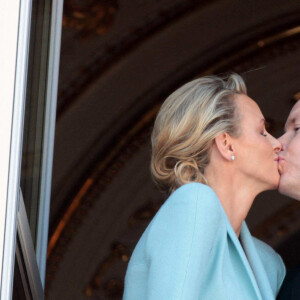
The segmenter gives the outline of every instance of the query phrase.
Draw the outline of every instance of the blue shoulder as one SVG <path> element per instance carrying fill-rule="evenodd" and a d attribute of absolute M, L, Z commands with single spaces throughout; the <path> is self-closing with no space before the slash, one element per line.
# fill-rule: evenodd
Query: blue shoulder
<path fill-rule="evenodd" d="M 166 201 L 158 213 L 156 217 L 159 218 L 171 212 L 179 214 L 178 217 L 186 215 L 190 217 L 195 214 L 195 211 L 197 211 L 197 218 L 206 217 L 208 213 L 211 219 L 219 218 L 221 213 L 221 205 L 219 200 L 216 194 L 213 189 L 208 186 L 204 184 L 198 183 L 188 183 L 175 190 Z"/>
<path fill-rule="evenodd" d="M 181 187 L 174 191 L 157 213 L 147 228 L 134 251 L 130 261 L 126 277 L 126 287 L 125 291 L 127 299 L 132 298 L 132 295 L 138 295 L 137 299 L 196 299 L 200 294 L 200 287 L 199 282 L 204 281 L 203 277 L 206 273 L 202 271 L 206 269 L 212 257 L 212 251 L 226 230 L 226 226 L 222 226 L 221 210 L 219 201 L 213 190 L 208 186 L 198 183 L 189 183 Z M 139 294 L 138 289 L 144 290 Z M 135 283 L 130 286 L 130 282 Z"/>
<path fill-rule="evenodd" d="M 148 241 L 151 240 L 150 244 L 155 245 L 155 239 L 160 246 L 171 239 L 181 240 L 182 239 L 186 242 L 193 239 L 195 234 L 204 242 L 211 243 L 215 240 L 216 233 L 221 228 L 220 224 L 223 220 L 222 215 L 222 211 L 220 202 L 216 194 L 209 186 L 199 183 L 190 183 L 182 186 L 173 192 L 160 209 L 155 216 L 147 229 Z"/>
<path fill-rule="evenodd" d="M 175 203 L 182 203 L 187 204 L 192 206 L 199 205 L 204 208 L 207 207 L 216 208 L 217 213 L 219 211 L 218 208 L 220 204 L 219 200 L 216 194 L 210 186 L 200 183 L 189 183 L 180 187 L 172 193 L 165 203 L 166 206 L 171 205 Z"/>

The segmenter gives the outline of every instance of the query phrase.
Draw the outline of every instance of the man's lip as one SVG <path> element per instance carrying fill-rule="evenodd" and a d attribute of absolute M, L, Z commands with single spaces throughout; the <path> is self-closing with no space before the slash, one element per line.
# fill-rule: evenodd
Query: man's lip
<path fill-rule="evenodd" d="M 284 161 L 284 158 L 279 156 L 278 157 L 276 160 L 279 161 L 277 162 Z"/>

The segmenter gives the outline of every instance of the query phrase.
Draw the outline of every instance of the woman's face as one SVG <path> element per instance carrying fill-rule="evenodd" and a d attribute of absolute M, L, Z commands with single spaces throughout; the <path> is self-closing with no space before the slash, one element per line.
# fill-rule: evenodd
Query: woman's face
<path fill-rule="evenodd" d="M 278 170 L 278 153 L 281 149 L 281 145 L 277 139 L 276 139 L 266 131 L 264 116 L 255 101 L 245 95 L 237 95 L 235 98 L 240 118 L 240 136 L 235 141 L 235 149 L 234 149 L 236 158 L 235 161 L 237 167 L 242 175 L 249 179 L 252 179 L 254 186 L 259 188 L 260 191 L 277 188 L 279 183 L 280 176 Z"/>

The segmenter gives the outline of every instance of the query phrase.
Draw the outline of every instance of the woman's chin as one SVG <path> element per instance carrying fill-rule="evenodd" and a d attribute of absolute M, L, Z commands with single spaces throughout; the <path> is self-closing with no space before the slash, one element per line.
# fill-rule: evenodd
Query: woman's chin
<path fill-rule="evenodd" d="M 279 173 L 275 181 L 274 180 L 274 184 L 272 190 L 277 189 L 278 189 L 278 188 L 280 184 L 280 178 Z"/>
<path fill-rule="evenodd" d="M 269 180 L 266 186 L 266 189 L 264 190 L 274 190 L 278 189 L 278 188 L 280 184 L 280 177 L 278 173 L 278 176 L 273 176 L 275 177 L 271 179 L 273 179 L 272 181 Z M 272 178 L 268 178 L 270 179 Z"/>
<path fill-rule="evenodd" d="M 273 190 L 274 189 L 278 189 L 280 184 L 280 174 L 278 168 L 276 168 L 276 170 L 274 172 L 274 177 L 272 187 L 271 189 Z"/>

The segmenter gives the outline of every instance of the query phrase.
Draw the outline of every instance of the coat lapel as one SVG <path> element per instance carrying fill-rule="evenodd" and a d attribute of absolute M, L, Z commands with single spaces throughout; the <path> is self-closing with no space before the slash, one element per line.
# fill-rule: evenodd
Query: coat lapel
<path fill-rule="evenodd" d="M 241 261 L 245 268 L 247 274 L 257 297 L 260 300 L 265 299 L 261 294 L 259 287 L 257 283 L 256 277 L 249 263 L 249 258 L 247 258 L 246 254 L 239 240 L 230 223 L 228 219 L 226 214 L 227 229 L 229 237 L 232 241 L 240 257 Z M 268 299 L 270 298 L 265 298 Z"/>
<path fill-rule="evenodd" d="M 243 222 L 240 236 L 241 242 L 243 246 L 244 251 L 248 259 L 249 264 L 252 270 L 262 297 L 262 298 L 267 300 L 274 299 L 274 297 L 270 283 L 264 267 L 261 260 L 254 243 L 253 239 L 245 222 Z"/>

